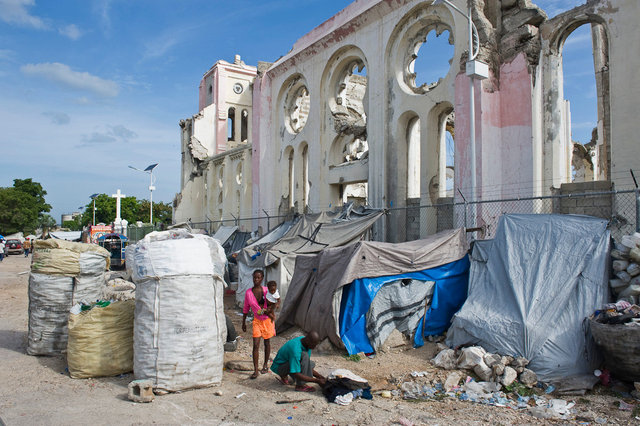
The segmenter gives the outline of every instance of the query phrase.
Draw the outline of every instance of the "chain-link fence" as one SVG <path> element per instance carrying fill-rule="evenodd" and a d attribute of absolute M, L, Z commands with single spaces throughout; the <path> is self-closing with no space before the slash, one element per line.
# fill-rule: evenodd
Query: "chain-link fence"
<path fill-rule="evenodd" d="M 618 240 L 624 235 L 638 231 L 638 214 L 640 207 L 638 190 L 626 190 L 622 191 L 596 191 L 533 197 L 508 198 L 476 201 L 474 202 L 456 201 L 452 198 L 439 199 L 439 204 L 421 205 L 419 199 L 407 200 L 407 206 L 386 209 L 387 213 L 373 226 L 380 226 L 384 220 L 387 234 L 380 234 L 384 240 L 398 242 L 420 239 L 443 230 L 464 227 L 478 239 L 489 239 L 495 236 L 498 222 L 501 215 L 510 213 L 531 214 L 575 214 L 595 216 L 608 220 L 613 238 Z M 211 236 L 222 226 L 238 226 L 240 231 L 248 232 L 257 231 L 262 236 L 284 221 L 293 219 L 293 214 L 270 216 L 265 214 L 260 216 L 201 222 L 189 222 L 190 227 L 204 230 Z M 144 228 L 129 229 L 130 240 L 134 242 L 153 230 Z"/>
<path fill-rule="evenodd" d="M 533 214 L 578 214 L 599 217 L 609 221 L 609 226 L 614 240 L 638 230 L 637 218 L 640 205 L 638 201 L 638 192 L 633 190 L 589 192 L 574 194 L 559 194 L 547 196 L 484 200 L 472 202 L 455 202 L 451 199 L 435 205 L 421 205 L 409 202 L 407 207 L 392 209 L 396 218 L 395 223 L 397 231 L 405 241 L 417 239 L 445 229 L 464 227 L 473 231 L 477 239 L 486 239 L 494 237 L 500 215 L 510 213 Z"/>
<path fill-rule="evenodd" d="M 293 213 L 288 215 L 277 215 L 271 216 L 267 215 L 244 218 L 237 218 L 213 221 L 195 222 L 187 222 L 191 227 L 205 230 L 209 235 L 213 235 L 221 226 L 237 226 L 240 231 L 249 232 L 258 230 L 261 235 L 266 234 L 283 222 L 283 221 L 290 220 L 294 217 Z"/>

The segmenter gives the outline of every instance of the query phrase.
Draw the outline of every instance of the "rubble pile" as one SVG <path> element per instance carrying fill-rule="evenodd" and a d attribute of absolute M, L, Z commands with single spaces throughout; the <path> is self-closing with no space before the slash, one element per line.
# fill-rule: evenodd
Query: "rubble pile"
<path fill-rule="evenodd" d="M 397 381 L 399 389 L 391 391 L 389 396 L 399 396 L 409 400 L 441 400 L 445 398 L 455 398 L 461 401 L 468 401 L 486 405 L 511 408 L 515 410 L 525 410 L 534 417 L 549 419 L 570 419 L 575 412 L 571 409 L 576 403 L 552 398 L 548 395 L 556 390 L 553 386 L 547 386 L 538 381 L 535 373 L 526 367 L 530 361 L 523 357 L 504 356 L 488 352 L 480 346 L 466 347 L 458 351 L 446 348 L 442 349 L 431 362 L 436 366 L 451 371 L 446 378 L 434 376 L 430 378 L 430 372 L 413 372 L 410 379 L 404 379 Z M 478 380 L 458 370 L 472 370 Z"/>
<path fill-rule="evenodd" d="M 615 278 L 610 279 L 609 284 L 613 293 L 616 297 L 618 301 L 625 301 L 633 305 L 637 303 L 640 295 L 640 233 L 633 233 L 635 234 L 623 236 L 620 243 L 615 243 L 615 249 L 611 251 L 612 263 L 612 271 Z"/>
<path fill-rule="evenodd" d="M 488 353 L 485 349 L 479 346 L 473 346 L 464 348 L 458 351 L 448 348 L 441 350 L 438 354 L 431 362 L 437 367 L 448 369 L 462 369 L 471 370 L 477 375 L 479 379 L 485 382 L 494 382 L 499 383 L 505 386 L 509 386 L 517 380 L 530 389 L 538 383 L 536 374 L 533 371 L 526 368 L 530 361 L 523 357 L 504 356 L 497 354 Z"/>

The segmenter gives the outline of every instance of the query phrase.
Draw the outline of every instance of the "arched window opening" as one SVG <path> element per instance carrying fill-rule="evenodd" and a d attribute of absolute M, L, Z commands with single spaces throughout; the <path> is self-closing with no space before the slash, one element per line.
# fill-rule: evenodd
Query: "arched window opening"
<path fill-rule="evenodd" d="M 438 85 L 439 81 L 447 75 L 451 66 L 454 54 L 453 37 L 448 29 L 442 29 L 439 34 L 437 29 L 429 27 L 424 30 L 422 37 L 417 37 L 415 42 L 410 49 L 408 60 L 408 66 L 405 72 L 405 80 L 416 93 L 425 93 L 434 88 Z"/>
<path fill-rule="evenodd" d="M 248 142 L 248 120 L 249 114 L 247 110 L 243 108 L 241 115 L 241 140 L 244 144 Z"/>
<path fill-rule="evenodd" d="M 295 192 L 294 189 L 294 151 L 293 149 L 289 152 L 288 163 L 288 189 L 289 203 L 289 207 L 293 207 L 294 205 Z"/>
<path fill-rule="evenodd" d="M 445 183 L 445 192 L 444 196 L 449 198 L 454 197 L 454 161 L 455 145 L 454 141 L 453 130 L 448 128 L 445 133 L 446 151 L 446 160 Z"/>
<path fill-rule="evenodd" d="M 367 70 L 362 60 L 357 59 L 347 63 L 338 74 L 335 89 L 335 103 L 332 103 L 331 108 L 335 131 L 339 134 L 340 145 L 332 148 L 338 155 L 333 155 L 334 158 L 340 155 L 340 159 L 336 158 L 332 161 L 334 165 L 346 162 L 353 162 L 359 160 L 368 155 L 367 128 L 367 91 L 368 83 Z"/>
<path fill-rule="evenodd" d="M 236 169 L 236 182 L 238 185 L 242 185 L 243 173 L 243 163 L 241 162 L 239 162 Z"/>
<path fill-rule="evenodd" d="M 302 156 L 303 192 L 303 204 L 305 209 L 309 206 L 309 187 L 308 164 L 308 146 L 305 145 L 302 152 Z"/>
<path fill-rule="evenodd" d="M 592 30 L 597 31 L 598 25 L 585 24 L 579 27 L 570 34 L 562 46 L 562 59 L 565 125 L 569 135 L 572 149 L 571 168 L 572 181 L 579 182 L 606 179 L 606 152 L 602 135 L 598 134 L 602 118 L 599 102 L 601 94 L 598 93 L 596 80 L 601 69 L 606 66 L 607 59 L 598 58 L 594 53 L 592 38 Z"/>
<path fill-rule="evenodd" d="M 420 198 L 420 119 L 417 117 L 412 118 L 407 125 L 407 198 Z"/>
<path fill-rule="evenodd" d="M 228 110 L 227 130 L 228 136 L 228 141 L 232 141 L 235 140 L 235 108 L 231 107 Z"/>

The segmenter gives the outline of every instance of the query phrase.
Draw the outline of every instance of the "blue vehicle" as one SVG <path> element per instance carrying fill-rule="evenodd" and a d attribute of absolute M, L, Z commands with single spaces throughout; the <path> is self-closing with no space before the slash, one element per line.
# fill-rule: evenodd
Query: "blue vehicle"
<path fill-rule="evenodd" d="M 128 243 L 128 238 L 122 234 L 112 233 L 101 235 L 98 239 L 98 244 L 110 252 L 111 267 L 116 268 L 121 268 L 125 266 L 125 250 Z"/>

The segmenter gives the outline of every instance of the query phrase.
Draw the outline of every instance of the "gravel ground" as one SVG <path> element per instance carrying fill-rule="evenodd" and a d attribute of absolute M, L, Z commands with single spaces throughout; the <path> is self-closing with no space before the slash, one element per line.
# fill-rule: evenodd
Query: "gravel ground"
<path fill-rule="evenodd" d="M 401 343 L 372 359 L 364 358 L 358 362 L 347 359 L 344 354 L 324 344 L 315 351 L 313 357 L 319 371 L 326 373 L 334 368 L 346 368 L 367 379 L 374 390 L 374 400 L 357 400 L 347 407 L 328 403 L 320 392 L 300 393 L 278 383 L 271 372 L 254 380 L 249 379 L 250 371 L 226 369 L 220 386 L 159 396 L 150 404 L 131 403 L 126 396 L 128 383 L 134 378 L 132 374 L 115 377 L 88 379 L 71 379 L 66 371 L 65 357 L 34 357 L 26 355 L 28 319 L 28 274 L 30 257 L 10 256 L 0 263 L 0 374 L 0 425 L 95 424 L 361 424 L 444 424 L 640 424 L 638 413 L 619 409 L 618 405 L 622 398 L 611 389 L 599 387 L 584 397 L 556 397 L 577 402 L 570 420 L 539 419 L 522 410 L 488 406 L 447 398 L 437 401 L 411 401 L 396 397 L 389 399 L 379 397 L 379 391 L 397 389 L 415 371 L 427 371 L 423 382 L 444 382 L 449 372 L 433 368 L 428 362 L 437 351 L 433 343 L 416 350 Z M 235 361 L 248 366 L 251 354 L 250 334 L 240 332 L 241 317 L 233 304 L 233 296 L 226 296 L 226 308 L 241 336 L 237 351 L 225 353 L 225 361 Z M 277 349 L 297 332 L 290 331 L 273 339 L 272 348 Z M 279 404 L 275 401 L 300 399 L 304 401 Z M 635 409 L 639 401 L 623 399 Z"/>

